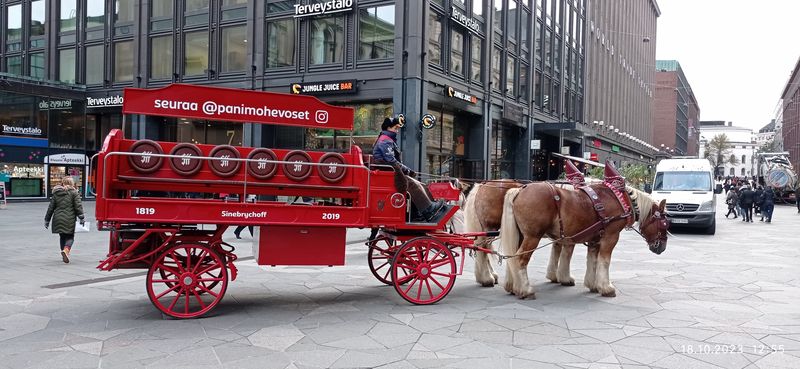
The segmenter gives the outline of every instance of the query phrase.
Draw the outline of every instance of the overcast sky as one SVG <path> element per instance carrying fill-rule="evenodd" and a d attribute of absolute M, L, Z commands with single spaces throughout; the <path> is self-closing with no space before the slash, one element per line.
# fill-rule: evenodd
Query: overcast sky
<path fill-rule="evenodd" d="M 658 20 L 657 39 L 657 60 L 678 60 L 698 100 L 701 120 L 719 120 L 732 121 L 737 126 L 759 129 L 773 118 L 783 89 L 800 55 L 800 29 L 797 24 L 800 11 L 800 0 L 657 0 L 662 13 Z"/>

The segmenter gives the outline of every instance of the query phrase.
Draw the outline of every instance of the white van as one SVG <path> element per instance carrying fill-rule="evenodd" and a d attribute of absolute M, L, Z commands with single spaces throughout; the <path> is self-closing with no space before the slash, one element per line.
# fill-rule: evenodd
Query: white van
<path fill-rule="evenodd" d="M 651 195 L 658 202 L 666 198 L 666 208 L 667 216 L 672 225 L 698 228 L 702 228 L 706 234 L 715 234 L 716 201 L 714 192 L 713 169 L 708 159 L 690 158 L 662 159 L 657 165 Z"/>

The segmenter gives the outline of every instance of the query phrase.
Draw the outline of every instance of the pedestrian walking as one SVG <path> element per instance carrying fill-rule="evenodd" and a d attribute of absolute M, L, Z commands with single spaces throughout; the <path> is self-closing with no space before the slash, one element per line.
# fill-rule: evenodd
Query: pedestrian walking
<path fill-rule="evenodd" d="M 726 199 L 726 203 L 728 206 L 728 213 L 725 215 L 727 219 L 731 212 L 734 216 L 735 220 L 738 216 L 736 208 L 738 201 L 738 197 L 737 192 L 735 188 L 731 188 L 727 193 Z"/>
<path fill-rule="evenodd" d="M 767 223 L 771 223 L 772 216 L 774 208 L 774 192 L 771 187 L 767 187 L 763 194 L 762 213 L 762 217 L 761 219 L 763 222 L 765 217 Z"/>
<path fill-rule="evenodd" d="M 754 213 L 757 215 L 761 214 L 762 210 L 763 196 L 764 191 L 762 187 L 763 186 L 758 185 L 756 189 L 754 195 Z M 762 217 L 763 219 L 763 214 Z"/>
<path fill-rule="evenodd" d="M 745 185 L 739 196 L 740 204 L 742 208 L 743 216 L 743 221 L 748 222 L 753 222 L 752 217 L 752 209 L 754 202 L 754 197 L 755 193 L 750 189 L 749 185 Z"/>
<path fill-rule="evenodd" d="M 85 225 L 83 208 L 80 195 L 75 188 L 75 184 L 71 177 L 62 177 L 61 184 L 54 187 L 50 203 L 45 216 L 45 228 L 48 229 L 52 218 L 52 233 L 59 233 L 59 238 L 62 260 L 65 263 L 69 263 L 69 257 L 74 241 L 75 226 L 76 218 L 79 220 L 81 226 Z"/>

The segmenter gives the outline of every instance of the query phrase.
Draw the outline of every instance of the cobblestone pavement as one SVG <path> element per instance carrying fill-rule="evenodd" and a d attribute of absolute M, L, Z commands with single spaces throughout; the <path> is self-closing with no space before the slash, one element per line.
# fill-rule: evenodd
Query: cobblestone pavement
<path fill-rule="evenodd" d="M 165 319 L 146 298 L 144 278 L 139 270 L 100 272 L 94 268 L 107 250 L 107 232 L 78 233 L 72 263 L 63 265 L 58 254 L 58 238 L 43 229 L 44 203 L 15 203 L 0 211 L 0 249 L 5 262 L 0 279 L 0 368 L 317 368 L 322 367 L 443 368 L 800 368 L 800 243 L 797 239 L 800 217 L 794 207 L 777 206 L 773 224 L 725 219 L 721 200 L 716 236 L 680 233 L 670 240 L 666 252 L 657 257 L 634 232 L 624 232 L 612 260 L 611 277 L 617 288 L 617 298 L 601 298 L 582 287 L 586 249 L 577 247 L 573 264 L 576 288 L 545 283 L 544 272 L 549 252 L 537 253 L 529 270 L 537 289 L 537 300 L 518 300 L 499 287 L 481 288 L 473 281 L 471 259 L 452 292 L 438 305 L 414 307 L 372 277 L 366 263 L 365 230 L 349 231 L 346 267 L 260 267 L 250 259 L 238 263 L 240 277 L 230 284 L 224 301 L 207 317 L 190 320 Z M 239 247 L 239 257 L 250 256 L 249 236 L 238 242 L 229 231 L 226 239 Z M 87 213 L 92 214 L 94 203 L 86 202 Z"/>

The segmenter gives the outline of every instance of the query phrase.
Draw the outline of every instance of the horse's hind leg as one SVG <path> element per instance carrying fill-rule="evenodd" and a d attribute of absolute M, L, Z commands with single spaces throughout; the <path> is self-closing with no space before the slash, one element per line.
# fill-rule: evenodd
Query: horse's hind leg
<path fill-rule="evenodd" d="M 574 278 L 571 276 L 570 269 L 570 264 L 574 249 L 575 244 L 562 244 L 561 247 L 560 257 L 558 263 L 557 275 L 558 281 L 562 286 L 574 286 L 575 284 Z"/>
<path fill-rule="evenodd" d="M 601 239 L 597 261 L 596 274 L 596 286 L 601 295 L 605 297 L 616 297 L 615 287 L 610 283 L 609 273 L 610 261 L 612 252 L 618 240 L 619 235 L 615 235 L 612 239 Z"/>
<path fill-rule="evenodd" d="M 533 251 L 537 248 L 540 238 L 526 237 L 523 240 L 517 253 L 518 257 L 509 260 L 509 264 L 516 264 L 516 283 L 513 292 L 520 299 L 530 298 L 535 299 L 535 293 L 533 285 L 530 282 L 527 271 L 527 267 L 532 257 Z"/>
<path fill-rule="evenodd" d="M 559 261 L 560 255 L 562 250 L 562 246 L 557 243 L 553 243 L 551 249 L 551 253 L 547 268 L 546 277 L 550 282 L 555 283 L 559 283 L 557 272 Z"/>
<path fill-rule="evenodd" d="M 491 263 L 492 263 L 492 259 L 489 254 L 483 252 L 477 251 L 475 257 L 475 277 L 477 282 L 484 287 L 492 287 L 498 282 L 498 275 L 493 269 Z M 476 239 L 475 244 L 481 244 L 486 241 L 486 237 L 480 237 Z M 488 243 L 482 246 L 493 251 L 495 249 L 492 243 Z"/>
<path fill-rule="evenodd" d="M 584 279 L 584 286 L 588 288 L 592 292 L 597 293 L 596 278 L 596 270 L 599 246 L 595 243 L 588 245 L 587 252 L 587 262 L 586 273 Z"/>

